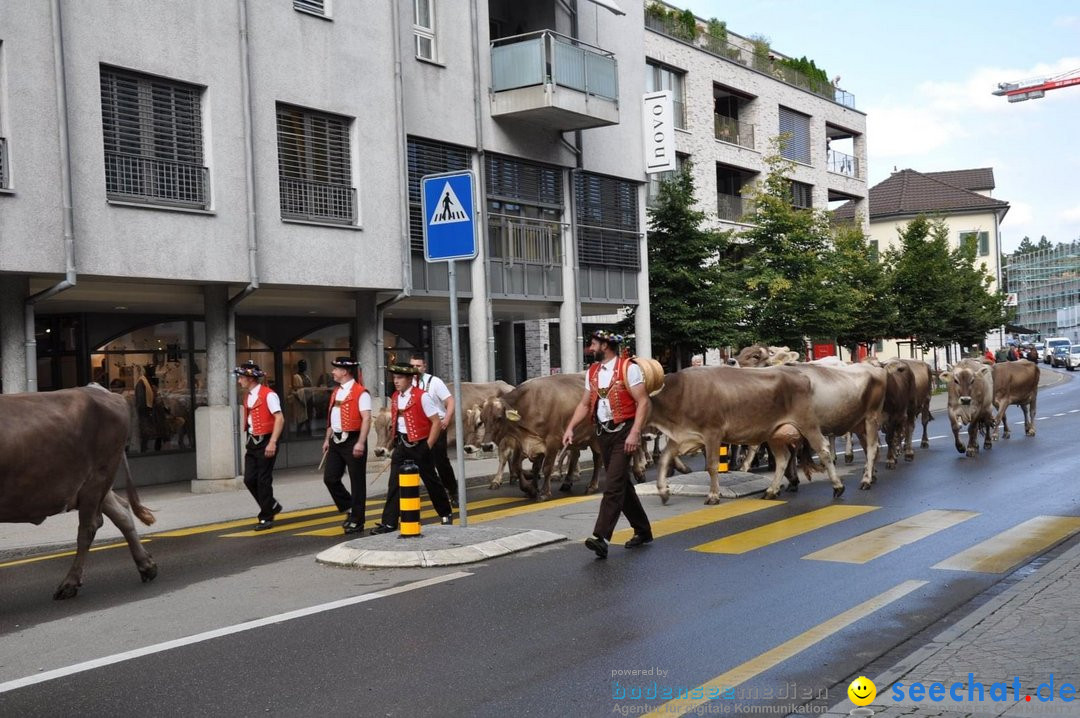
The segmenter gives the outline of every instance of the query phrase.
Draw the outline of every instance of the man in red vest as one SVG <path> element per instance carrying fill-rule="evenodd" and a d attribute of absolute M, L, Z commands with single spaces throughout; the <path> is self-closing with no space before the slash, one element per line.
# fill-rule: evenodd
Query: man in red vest
<path fill-rule="evenodd" d="M 638 498 L 631 479 L 631 460 L 640 445 L 642 429 L 649 411 L 649 401 L 641 368 L 627 356 L 619 356 L 619 346 L 624 338 L 600 329 L 592 335 L 589 350 L 598 360 L 587 370 L 585 392 L 564 433 L 563 445 L 572 444 L 576 424 L 593 416 L 605 466 L 604 492 L 593 534 L 584 544 L 601 559 L 608 557 L 608 545 L 620 514 L 625 515 L 635 533 L 625 544 L 625 548 L 636 548 L 653 540 L 650 522 Z"/>
<path fill-rule="evenodd" d="M 343 355 L 333 360 L 331 374 L 339 387 L 331 393 L 327 412 L 328 422 L 323 448 L 326 459 L 323 480 L 338 510 L 347 513 L 342 528 L 346 534 L 360 533 L 363 529 L 366 506 L 366 443 L 371 421 L 371 397 L 358 377 L 358 360 Z M 349 473 L 351 493 L 343 486 L 342 477 L 347 467 Z"/>
<path fill-rule="evenodd" d="M 409 459 L 416 464 L 421 478 L 442 525 L 452 525 L 452 508 L 446 493 L 436 474 L 432 454 L 441 430 L 438 410 L 428 393 L 412 383 L 420 371 L 417 367 L 392 365 L 387 368 L 393 375 L 395 391 L 390 401 L 391 419 L 391 431 L 395 432 L 394 449 L 392 454 L 388 490 L 381 521 L 372 529 L 371 534 L 382 534 L 397 530 L 399 513 L 399 477 L 402 465 Z"/>
<path fill-rule="evenodd" d="M 285 424 L 278 395 L 260 381 L 265 374 L 254 361 L 249 360 L 233 370 L 243 394 L 243 425 L 247 433 L 244 473 L 244 483 L 258 503 L 260 509 L 254 530 L 261 531 L 272 527 L 275 516 L 282 511 L 282 506 L 274 499 L 272 486 L 274 466 L 277 454 L 277 442 Z"/>

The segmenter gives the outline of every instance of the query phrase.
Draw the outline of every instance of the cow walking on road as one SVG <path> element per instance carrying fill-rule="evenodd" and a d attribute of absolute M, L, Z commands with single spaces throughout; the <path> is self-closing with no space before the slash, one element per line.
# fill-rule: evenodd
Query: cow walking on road
<path fill-rule="evenodd" d="M 994 424 L 993 403 L 994 392 L 992 368 L 980 360 L 963 359 L 941 374 L 941 378 L 948 385 L 948 411 L 956 448 L 960 452 L 971 458 L 978 454 L 978 436 L 980 429 L 985 435 L 983 449 L 992 449 L 991 432 Z M 966 450 L 958 435 L 965 424 L 968 428 L 969 438 Z"/>
<path fill-rule="evenodd" d="M 995 365 L 992 372 L 994 391 L 994 404 L 997 410 L 994 420 L 994 428 L 993 439 L 998 439 L 999 427 L 1003 427 L 1004 436 L 1007 440 L 1011 434 L 1006 416 L 1006 409 L 1013 404 L 1020 406 L 1023 413 L 1026 435 L 1034 437 L 1036 433 L 1035 420 L 1040 369 L 1037 364 L 1025 359 L 1017 361 Z"/>
<path fill-rule="evenodd" d="M 155 522 L 152 512 L 142 505 L 132 482 L 124 451 L 130 430 L 129 410 L 125 399 L 95 384 L 83 387 L 44 393 L 31 393 L 0 396 L 0 523 L 42 523 L 47 517 L 73 510 L 79 511 L 76 555 L 72 566 L 54 593 L 54 599 L 74 598 L 82 584 L 85 561 L 104 514 L 121 530 L 144 583 L 157 576 L 157 566 L 139 540 L 129 509 L 147 526 Z M 122 465 L 126 479 L 127 503 L 112 491 L 116 472 Z"/>

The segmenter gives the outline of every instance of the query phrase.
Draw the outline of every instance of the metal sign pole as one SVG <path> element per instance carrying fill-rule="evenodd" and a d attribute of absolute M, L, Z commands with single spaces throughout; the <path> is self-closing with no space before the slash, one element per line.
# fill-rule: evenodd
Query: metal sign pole
<path fill-rule="evenodd" d="M 450 321 L 451 327 L 453 395 L 455 399 L 454 424 L 456 435 L 456 469 L 458 480 L 459 525 L 463 527 L 467 526 L 466 478 L 463 446 L 464 440 L 462 413 L 465 409 L 462 400 L 460 374 L 461 376 L 456 274 L 456 261 L 450 260 L 448 264 L 448 271 L 450 302 Z"/>

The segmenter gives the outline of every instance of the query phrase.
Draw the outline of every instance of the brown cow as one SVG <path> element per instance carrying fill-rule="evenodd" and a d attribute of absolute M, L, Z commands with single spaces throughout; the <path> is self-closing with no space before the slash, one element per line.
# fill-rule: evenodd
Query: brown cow
<path fill-rule="evenodd" d="M 915 406 L 916 413 L 909 416 L 909 425 L 906 431 L 905 444 L 905 461 L 913 461 L 914 453 L 912 445 L 916 416 L 921 420 L 922 432 L 920 444 L 921 448 L 926 448 L 930 445 L 927 433 L 927 425 L 933 418 L 930 409 L 930 403 L 934 381 L 932 368 L 925 361 L 914 359 L 900 359 L 912 368 L 916 401 Z"/>
<path fill-rule="evenodd" d="M 836 498 L 843 494 L 844 487 L 836 472 L 827 440 L 811 407 L 809 378 L 801 373 L 768 369 L 719 366 L 691 368 L 665 376 L 663 389 L 651 398 L 650 423 L 669 437 L 658 467 L 657 488 L 662 501 L 666 503 L 670 496 L 666 479 L 674 456 L 690 453 L 704 446 L 707 457 L 717 456 L 721 443 L 768 444 L 776 460 L 773 482 L 764 495 L 768 498 L 776 498 L 792 450 L 805 438 L 818 453 L 829 475 Z M 709 460 L 710 491 L 705 504 L 719 504 L 719 488 L 715 462 Z"/>
<path fill-rule="evenodd" d="M 882 363 L 887 375 L 885 400 L 883 408 L 881 423 L 886 439 L 886 469 L 894 469 L 897 463 L 899 453 L 903 450 L 908 439 L 908 427 L 913 424 L 913 418 L 918 412 L 918 399 L 914 368 L 905 361 L 897 359 L 892 359 Z M 913 460 L 913 452 L 910 458 L 905 454 L 905 460 Z"/>
<path fill-rule="evenodd" d="M 141 504 L 131 479 L 124 451 L 130 427 L 129 410 L 125 399 L 95 384 L 85 387 L 42 393 L 0 395 L 0 523 L 41 523 L 49 516 L 77 509 L 79 513 L 76 556 L 73 565 L 54 593 L 54 600 L 74 597 L 82 583 L 84 564 L 95 535 L 103 522 L 103 512 L 119 528 L 128 544 L 143 582 L 154 580 L 158 567 L 140 542 L 127 506 L 147 526 L 154 522 L 153 514 Z M 122 465 L 127 478 L 127 503 L 111 491 L 115 474 Z"/>
<path fill-rule="evenodd" d="M 969 457 L 978 455 L 978 432 L 983 429 L 985 435 L 983 449 L 992 449 L 991 434 L 994 420 L 993 405 L 994 392 L 992 368 L 980 360 L 970 359 L 962 359 L 951 368 L 941 373 L 942 380 L 946 382 L 948 387 L 948 412 L 957 450 Z M 969 439 L 966 450 L 959 437 L 959 433 L 964 424 L 968 425 Z"/>
<path fill-rule="evenodd" d="M 994 419 L 994 428 L 993 439 L 998 439 L 999 425 L 1004 427 L 1004 438 L 1010 438 L 1010 430 L 1006 415 L 1007 408 L 1012 405 L 1019 405 L 1023 413 L 1026 435 L 1034 437 L 1036 433 L 1035 421 L 1038 387 L 1040 375 L 1040 369 L 1038 365 L 1026 359 L 1010 362 L 1005 362 L 994 365 L 992 372 L 994 391 L 994 404 L 997 409 L 997 413 Z"/>
<path fill-rule="evenodd" d="M 800 358 L 798 353 L 790 350 L 786 347 L 767 346 L 760 344 L 756 344 L 743 348 L 734 359 L 736 365 L 743 367 L 761 367 L 796 362 Z"/>
<path fill-rule="evenodd" d="M 501 450 L 507 449 L 529 459 L 533 465 L 533 478 L 531 482 L 521 474 L 518 485 L 529 495 L 541 501 L 551 497 L 550 478 L 562 446 L 563 431 L 578 404 L 585 389 L 584 373 L 537 377 L 525 382 L 506 395 L 489 399 L 482 408 L 482 418 L 487 440 L 499 446 Z M 594 427 L 591 421 L 578 423 L 571 448 L 597 448 Z M 594 459 L 593 476 L 586 493 L 594 492 L 598 484 L 600 462 Z"/>

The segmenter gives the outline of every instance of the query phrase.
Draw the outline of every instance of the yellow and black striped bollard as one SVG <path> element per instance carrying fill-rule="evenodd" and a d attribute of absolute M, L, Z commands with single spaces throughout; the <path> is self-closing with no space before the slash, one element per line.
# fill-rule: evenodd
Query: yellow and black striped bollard
<path fill-rule="evenodd" d="M 399 476 L 399 521 L 400 531 L 399 538 L 421 537 L 420 520 L 420 476 L 416 464 L 407 460 L 402 466 Z"/>
<path fill-rule="evenodd" d="M 728 460 L 729 452 L 729 446 L 723 443 L 719 448 L 719 453 L 717 471 L 719 473 L 727 473 L 729 470 L 729 464 Z"/>

